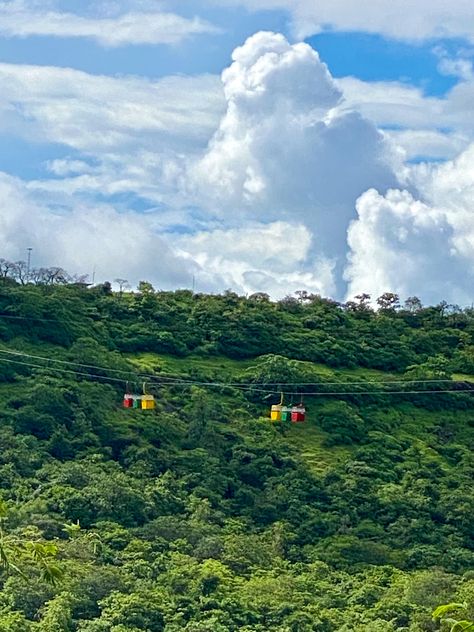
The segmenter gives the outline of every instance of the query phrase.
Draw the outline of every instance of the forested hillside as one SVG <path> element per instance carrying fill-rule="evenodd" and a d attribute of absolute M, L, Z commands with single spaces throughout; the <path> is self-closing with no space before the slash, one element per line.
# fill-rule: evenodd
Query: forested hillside
<path fill-rule="evenodd" d="M 474 344 L 474 310 L 443 304 L 424 308 L 414 296 L 402 307 L 394 294 L 379 296 L 376 311 L 365 294 L 344 305 L 303 292 L 275 303 L 262 293 L 243 298 L 231 292 L 213 296 L 183 291 L 161 292 L 142 282 L 136 292 L 112 292 L 110 284 L 91 287 L 76 282 L 28 284 L 4 277 L 0 282 L 0 632 L 224 632 L 241 630 L 245 632 L 370 632 L 450 630 L 456 620 L 470 620 L 474 614 Z M 281 391 L 289 404 L 304 400 L 308 413 L 304 424 L 270 423 L 268 408 L 279 401 Z M 126 391 L 143 392 L 155 395 L 155 410 L 124 409 L 121 402 Z M 457 602 L 453 611 L 431 616 L 437 605 Z"/>

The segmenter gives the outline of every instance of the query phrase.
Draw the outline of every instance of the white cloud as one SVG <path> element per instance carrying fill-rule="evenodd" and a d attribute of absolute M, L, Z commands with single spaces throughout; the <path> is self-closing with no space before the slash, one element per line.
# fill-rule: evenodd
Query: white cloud
<path fill-rule="evenodd" d="M 79 174 L 86 174 L 94 172 L 94 167 L 88 163 L 82 160 L 56 159 L 48 162 L 47 166 L 50 172 L 61 177 Z"/>
<path fill-rule="evenodd" d="M 312 237 L 310 231 L 303 225 L 277 221 L 266 225 L 254 223 L 244 228 L 224 229 L 217 229 L 178 238 L 174 241 L 182 256 L 191 257 L 200 267 L 197 278 L 199 284 L 215 284 L 218 278 L 222 287 L 230 287 L 243 293 L 263 291 L 274 297 L 282 297 L 297 289 L 304 289 L 308 291 L 325 295 L 334 294 L 335 290 L 332 261 L 322 259 L 311 260 L 311 249 Z"/>
<path fill-rule="evenodd" d="M 131 212 L 120 213 L 107 204 L 86 205 L 74 200 L 69 200 L 69 206 L 54 210 L 48 204 L 39 202 L 36 195 L 32 194 L 22 181 L 0 172 L 0 251 L 3 257 L 15 260 L 24 258 L 26 245 L 33 247 L 33 266 L 59 265 L 72 273 L 90 274 L 95 267 L 98 279 L 127 278 L 133 285 L 142 279 L 147 279 L 164 288 L 173 288 L 177 286 L 189 286 L 193 268 L 192 263 L 173 253 L 167 242 L 154 231 L 152 219 L 147 215 Z"/>
<path fill-rule="evenodd" d="M 471 114 L 474 82 L 466 66 L 456 67 L 461 82 L 443 98 L 426 97 L 420 90 L 395 83 L 366 84 L 351 78 L 335 82 L 315 52 L 305 44 L 291 45 L 282 35 L 259 33 L 234 52 L 232 65 L 223 73 L 222 85 L 216 77 L 170 77 L 156 81 L 131 77 L 102 77 L 68 69 L 0 64 L 0 130 L 29 141 L 56 143 L 69 147 L 72 155 L 48 162 L 50 178 L 25 182 L 0 176 L 0 247 L 2 255 L 17 259 L 27 240 L 42 263 L 58 263 L 75 272 L 89 272 L 95 263 L 101 278 L 123 276 L 133 283 L 146 277 L 159 286 L 188 285 L 196 273 L 199 289 L 216 291 L 229 287 L 248 293 L 261 290 L 278 297 L 298 289 L 341 297 L 346 289 L 342 278 L 349 242 L 350 260 L 345 272 L 351 294 L 368 290 L 376 294 L 390 289 L 404 294 L 421 294 L 425 300 L 469 301 L 473 265 L 474 224 L 470 208 L 474 207 L 474 149 L 446 165 L 405 167 L 387 137 L 401 145 L 409 155 L 452 156 L 466 145 L 474 132 Z M 128 210 L 124 201 L 122 213 L 96 200 L 125 193 L 135 194 L 157 207 L 144 214 Z M 181 235 L 183 226 L 195 234 Z"/>
<path fill-rule="evenodd" d="M 82 193 L 92 196 L 131 193 L 145 197 L 155 203 L 162 203 L 167 198 L 178 207 L 182 198 L 184 163 L 204 149 L 209 138 L 216 128 L 225 108 L 221 82 L 214 76 L 171 76 L 156 80 L 134 77 L 114 77 L 95 75 L 67 68 L 6 64 L 0 64 L 0 131 L 32 143 L 54 143 L 71 148 L 72 158 L 49 162 L 48 167 L 55 178 L 34 183 L 35 188 L 67 195 Z"/>
<path fill-rule="evenodd" d="M 379 34 L 396 39 L 415 41 L 446 37 L 465 38 L 474 42 L 474 14 L 471 0 L 458 0 L 449 4 L 444 0 L 385 0 L 366 0 L 359 2 L 351 0 L 207 0 L 212 3 L 227 6 L 231 3 L 235 5 L 244 6 L 252 10 L 285 9 L 291 16 L 296 37 L 302 38 L 324 30 L 349 31 L 356 31 Z"/>
<path fill-rule="evenodd" d="M 192 175 L 202 203 L 233 224 L 245 220 L 303 222 L 314 235 L 314 256 L 342 261 L 346 251 L 346 232 L 349 221 L 355 216 L 354 203 L 357 197 L 370 186 L 375 184 L 382 190 L 398 183 L 392 167 L 397 158 L 374 125 L 354 111 L 339 110 L 342 93 L 313 49 L 305 44 L 290 45 L 283 36 L 271 33 L 258 33 L 233 52 L 233 63 L 222 75 L 227 109 L 203 159 L 195 166 Z"/>
<path fill-rule="evenodd" d="M 346 107 L 351 110 L 356 109 L 375 123 L 378 127 L 385 128 L 388 136 L 403 148 L 408 159 L 423 157 L 434 159 L 452 159 L 468 146 L 474 136 L 474 123 L 472 115 L 472 104 L 474 97 L 474 77 L 467 69 L 467 62 L 462 64 L 463 74 L 460 81 L 442 97 L 426 96 L 420 88 L 396 82 L 365 82 L 353 77 L 340 78 L 337 83 L 344 94 L 344 101 L 340 106 L 343 111 Z M 456 67 L 456 59 L 452 63 Z"/>
<path fill-rule="evenodd" d="M 142 279 L 150 280 L 157 288 L 191 287 L 193 275 L 199 291 L 221 291 L 229 287 L 243 293 L 266 291 L 275 297 L 282 297 L 292 290 L 301 289 L 326 294 L 334 292 L 331 262 L 325 261 L 310 262 L 307 258 L 310 250 L 311 236 L 305 226 L 278 222 L 268 225 L 255 225 L 242 229 L 217 229 L 186 236 L 170 235 L 160 230 L 160 220 L 157 213 L 146 214 L 130 211 L 118 212 L 109 204 L 86 204 L 69 197 L 68 205 L 54 206 L 54 197 L 38 198 L 37 192 L 24 182 L 0 172 L 0 254 L 7 259 L 17 260 L 26 257 L 25 245 L 33 247 L 33 267 L 58 265 L 73 273 L 88 274 L 90 278 L 95 269 L 96 281 L 126 277 L 133 287 Z M 284 243 L 284 258 L 278 247 Z"/>
<path fill-rule="evenodd" d="M 173 13 L 154 11 L 137 11 L 120 14 L 112 17 L 86 16 L 52 10 L 46 5 L 41 8 L 35 3 L 14 0 L 10 2 L 4 2 L 0 7 L 0 35 L 7 37 L 47 36 L 65 38 L 89 38 L 106 47 L 114 47 L 133 44 L 176 44 L 193 35 L 218 32 L 218 28 L 199 18 L 187 19 Z"/>
<path fill-rule="evenodd" d="M 216 77 L 208 75 L 195 77 L 171 76 L 153 81 L 145 78 L 94 75 L 68 68 L 7 64 L 0 63 L 0 131 L 12 132 L 28 140 L 59 143 L 87 153 L 94 153 L 144 147 L 154 150 L 159 143 L 178 151 L 192 150 L 198 145 L 204 146 L 215 127 L 223 108 L 222 90 Z"/>
<path fill-rule="evenodd" d="M 466 135 L 456 132 L 425 129 L 407 129 L 403 130 L 390 130 L 384 132 L 389 139 L 396 145 L 404 150 L 407 160 L 422 159 L 430 161 L 437 160 L 442 161 L 456 157 L 463 150 L 469 145 L 469 139 Z"/>
<path fill-rule="evenodd" d="M 354 77 L 346 77 L 337 80 L 337 84 L 344 93 L 345 101 L 342 105 L 351 108 L 357 107 L 363 114 L 380 125 L 402 125 L 406 127 L 415 128 L 430 126 L 435 126 L 440 123 L 445 107 L 445 99 L 425 96 L 422 90 L 414 86 L 392 81 L 381 81 L 367 82 Z"/>
<path fill-rule="evenodd" d="M 362 291 L 371 293 L 376 296 L 386 291 L 393 291 L 405 296 L 416 294 L 430 302 L 444 300 L 464 304 L 471 303 L 473 299 L 474 259 L 474 144 L 455 160 L 438 166 L 420 165 L 413 169 L 412 180 L 419 190 L 418 199 L 406 191 L 393 190 L 383 195 L 372 189 L 363 194 L 357 202 L 358 219 L 351 224 L 348 234 L 348 243 L 350 248 L 349 263 L 346 273 L 350 296 Z"/>
<path fill-rule="evenodd" d="M 390 164 L 394 156 L 376 127 L 349 108 L 340 111 L 342 93 L 315 52 L 305 44 L 291 46 L 283 36 L 262 32 L 234 52 L 234 63 L 223 75 L 223 88 L 215 77 L 170 77 L 155 82 L 133 77 L 116 78 L 97 76 L 69 69 L 0 64 L 0 127 L 23 134 L 25 138 L 68 145 L 78 155 L 49 162 L 48 167 L 54 177 L 26 183 L 28 193 L 46 206 L 69 208 L 72 199 L 93 204 L 94 198 L 129 193 L 145 198 L 152 204 L 166 204 L 166 210 L 148 215 L 154 230 L 171 230 L 178 225 L 194 230 L 214 231 L 216 215 L 225 231 L 241 226 L 242 221 L 303 226 L 311 238 L 304 260 L 288 258 L 292 264 L 276 282 L 274 258 L 257 264 L 242 250 L 217 264 L 215 258 L 208 259 L 207 281 L 211 289 L 232 280 L 245 291 L 252 291 L 258 282 L 279 294 L 301 287 L 328 292 L 337 285 L 340 293 L 341 275 L 346 249 L 346 232 L 349 221 L 355 216 L 354 200 L 374 182 L 382 190 L 398 183 Z M 204 268 L 201 250 L 189 259 Z M 199 205 L 197 212 L 183 209 Z M 210 240 L 206 240 L 206 248 L 214 250 Z M 206 150 L 206 142 L 218 128 Z"/>

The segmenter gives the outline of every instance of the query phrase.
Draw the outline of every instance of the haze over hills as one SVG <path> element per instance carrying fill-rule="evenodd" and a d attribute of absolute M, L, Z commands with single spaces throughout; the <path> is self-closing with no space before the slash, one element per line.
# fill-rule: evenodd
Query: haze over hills
<path fill-rule="evenodd" d="M 179 631 L 430 631 L 442 628 L 431 616 L 435 606 L 449 602 L 466 603 L 469 613 L 459 607 L 453 618 L 472 617 L 474 582 L 473 500 L 474 381 L 474 312 L 446 304 L 424 307 L 414 297 L 401 308 L 395 295 L 383 295 L 375 312 L 364 295 L 346 305 L 305 293 L 273 303 L 263 293 L 244 298 L 230 292 L 219 295 L 194 294 L 189 291 L 157 292 L 146 282 L 135 292 L 112 292 L 109 284 L 89 288 L 81 283 L 24 285 L 5 278 L 0 286 L 0 485 L 2 505 L 0 630 L 19 632 L 58 630 L 96 632 Z M 280 401 L 281 394 L 289 405 L 303 401 L 308 414 L 304 423 L 270 423 L 269 408 Z M 123 393 L 144 391 L 156 398 L 153 411 L 122 408 Z"/>

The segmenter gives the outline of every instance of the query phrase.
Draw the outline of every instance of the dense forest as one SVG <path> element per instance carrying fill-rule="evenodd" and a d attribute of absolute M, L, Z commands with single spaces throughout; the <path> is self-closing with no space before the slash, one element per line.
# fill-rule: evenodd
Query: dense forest
<path fill-rule="evenodd" d="M 265 632 L 366 632 L 468 630 L 474 613 L 474 311 L 443 303 L 426 307 L 414 296 L 401 305 L 398 296 L 388 293 L 374 300 L 364 294 L 345 304 L 302 292 L 274 303 L 263 293 L 242 297 L 230 291 L 220 295 L 157 291 L 144 281 L 135 292 L 113 291 L 109 282 L 94 287 L 60 274 L 16 277 L 0 267 L 0 632 Z M 303 398 L 308 412 L 305 423 L 270 423 L 268 408 L 280 400 L 280 391 L 291 404 Z M 144 389 L 156 397 L 154 410 L 124 409 L 123 392 Z"/>

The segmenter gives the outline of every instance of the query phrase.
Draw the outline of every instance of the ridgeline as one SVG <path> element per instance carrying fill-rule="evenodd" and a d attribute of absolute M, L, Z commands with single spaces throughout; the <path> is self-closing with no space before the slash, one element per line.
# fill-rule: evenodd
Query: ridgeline
<path fill-rule="evenodd" d="M 274 303 L 261 293 L 245 298 L 228 291 L 221 295 L 194 294 L 189 291 L 157 292 L 146 282 L 135 292 L 112 292 L 110 283 L 88 288 L 83 282 L 24 284 L 4 277 L 0 283 L 0 632 L 308 632 L 372 632 L 449 630 L 456 619 L 470 619 L 474 613 L 474 310 L 445 304 L 425 308 L 414 296 L 401 308 L 396 295 L 384 293 L 374 311 L 366 294 L 344 305 L 303 292 Z M 268 409 L 282 398 L 289 406 L 303 401 L 307 412 L 305 423 L 270 422 Z M 156 399 L 154 410 L 123 408 L 123 394 L 145 391 Z M 431 616 L 438 605 L 456 601 L 452 623 Z"/>

